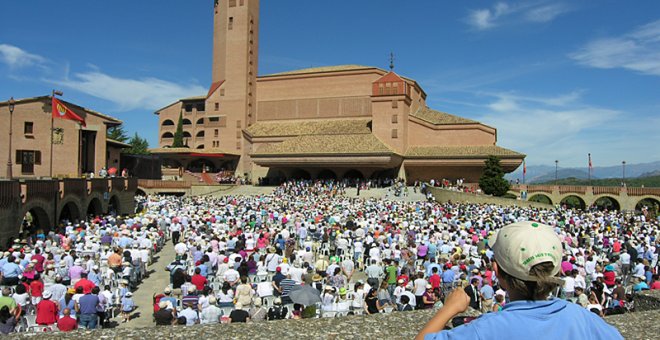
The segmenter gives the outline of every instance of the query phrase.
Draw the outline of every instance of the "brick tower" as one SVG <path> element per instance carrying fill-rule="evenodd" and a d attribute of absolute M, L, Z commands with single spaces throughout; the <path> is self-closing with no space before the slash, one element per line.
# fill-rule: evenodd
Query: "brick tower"
<path fill-rule="evenodd" d="M 212 84 L 208 92 L 205 106 L 207 115 L 205 124 L 207 140 L 206 145 L 215 147 L 230 153 L 241 155 L 236 170 L 237 175 L 250 174 L 249 163 L 250 143 L 243 137 L 242 130 L 249 127 L 256 122 L 256 83 L 258 58 L 259 0 L 214 0 L 214 33 L 212 71 Z"/>

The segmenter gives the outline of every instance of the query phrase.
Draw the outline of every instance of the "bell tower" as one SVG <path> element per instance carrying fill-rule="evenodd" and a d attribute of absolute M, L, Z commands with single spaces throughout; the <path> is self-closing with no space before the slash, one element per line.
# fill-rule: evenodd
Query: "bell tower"
<path fill-rule="evenodd" d="M 206 141 L 207 146 L 213 145 L 217 148 L 233 153 L 241 155 L 237 168 L 237 175 L 242 175 L 250 170 L 246 168 L 249 163 L 248 159 L 251 147 L 242 135 L 242 131 L 256 122 L 256 82 L 258 62 L 259 0 L 214 0 L 214 24 L 212 74 L 212 83 L 206 99 L 206 121 L 211 122 L 212 127 L 205 123 L 205 128 L 212 130 L 206 132 L 206 136 L 213 136 L 214 141 Z"/>

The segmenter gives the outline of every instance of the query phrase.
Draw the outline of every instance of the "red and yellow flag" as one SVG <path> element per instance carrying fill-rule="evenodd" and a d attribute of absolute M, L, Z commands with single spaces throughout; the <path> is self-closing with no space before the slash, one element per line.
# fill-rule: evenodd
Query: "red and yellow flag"
<path fill-rule="evenodd" d="M 52 118 L 58 118 L 72 120 L 79 122 L 82 126 L 86 126 L 85 120 L 71 110 L 56 98 L 54 96 L 52 99 Z"/>

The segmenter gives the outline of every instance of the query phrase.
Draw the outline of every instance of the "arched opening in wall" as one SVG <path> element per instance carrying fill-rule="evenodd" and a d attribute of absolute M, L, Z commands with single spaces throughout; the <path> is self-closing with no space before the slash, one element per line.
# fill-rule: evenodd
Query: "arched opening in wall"
<path fill-rule="evenodd" d="M 205 145 L 203 144 L 201 144 L 197 146 L 196 149 L 204 149 Z"/>
<path fill-rule="evenodd" d="M 528 198 L 528 201 L 541 203 L 550 204 L 552 205 L 553 203 L 549 196 L 542 194 L 533 194 L 532 196 Z"/>
<path fill-rule="evenodd" d="M 198 125 L 203 125 L 204 123 L 204 118 L 199 118 L 196 123 Z"/>
<path fill-rule="evenodd" d="M 25 215 L 17 233 L 18 236 L 21 240 L 26 239 L 32 235 L 47 234 L 50 230 L 51 227 L 48 215 L 45 210 L 40 207 L 33 207 L 27 211 Z"/>
<path fill-rule="evenodd" d="M 604 196 L 599 198 L 594 202 L 594 206 L 599 210 L 602 211 L 606 210 L 610 211 L 615 210 L 619 211 L 620 210 L 620 206 L 619 202 L 615 199 L 611 197 L 607 196 Z"/>
<path fill-rule="evenodd" d="M 207 159 L 201 158 L 199 159 L 193 160 L 193 161 L 189 163 L 188 168 L 191 172 L 200 173 L 204 171 L 208 173 L 215 173 L 219 171 L 215 165 L 216 164 L 212 161 Z"/>
<path fill-rule="evenodd" d="M 175 124 L 172 120 L 168 119 L 164 121 L 163 120 L 162 126 L 174 126 Z"/>
<path fill-rule="evenodd" d="M 162 164 L 163 167 L 173 169 L 177 169 L 183 165 L 178 161 L 174 159 L 169 158 L 165 158 L 161 160 Z"/>
<path fill-rule="evenodd" d="M 200 130 L 202 131 L 197 132 L 196 137 L 203 137 L 205 136 L 205 132 L 204 130 Z"/>
<path fill-rule="evenodd" d="M 186 138 L 190 138 L 193 136 L 189 133 L 191 132 L 185 131 L 183 133 L 183 137 Z"/>
<path fill-rule="evenodd" d="M 89 204 L 86 212 L 87 216 L 100 216 L 103 212 L 101 201 L 97 198 L 95 197 L 94 199 L 93 197 Z"/>
<path fill-rule="evenodd" d="M 172 138 L 174 137 L 173 133 L 169 132 L 166 132 L 162 134 L 161 138 L 164 139 L 168 138 Z"/>
<path fill-rule="evenodd" d="M 116 195 L 112 195 L 109 201 L 108 208 L 108 213 L 113 216 L 119 215 L 121 210 L 120 209 L 120 203 L 118 198 Z"/>
<path fill-rule="evenodd" d="M 337 177 L 335 173 L 331 170 L 327 169 L 325 169 L 318 173 L 317 179 L 324 180 L 333 180 L 337 179 Z"/>
<path fill-rule="evenodd" d="M 583 199 L 575 195 L 571 195 L 564 197 L 560 202 L 560 204 L 569 208 L 573 209 L 577 209 L 584 210 L 586 206 L 586 204 Z"/>
<path fill-rule="evenodd" d="M 186 126 L 187 125 L 192 125 L 192 123 L 189 119 L 185 118 L 187 119 L 183 119 L 182 124 L 182 125 Z"/>
<path fill-rule="evenodd" d="M 636 204 L 635 210 L 640 211 L 647 215 L 647 220 L 654 217 L 658 216 L 660 212 L 660 201 L 656 199 L 648 197 L 641 200 Z"/>
<path fill-rule="evenodd" d="M 59 222 L 68 222 L 75 223 L 79 221 L 80 219 L 80 211 L 77 205 L 73 202 L 69 202 L 63 206 L 59 216 Z"/>
<path fill-rule="evenodd" d="M 259 185 L 268 186 L 280 185 L 280 184 L 286 180 L 286 175 L 280 169 L 276 169 L 270 168 L 269 169 L 265 177 L 261 178 Z"/>
<path fill-rule="evenodd" d="M 305 170 L 301 169 L 294 169 L 291 173 L 291 177 L 289 178 L 297 180 L 300 179 L 305 180 L 309 180 L 312 178 L 311 177 L 310 173 Z"/>
<path fill-rule="evenodd" d="M 344 174 L 344 178 L 347 179 L 364 179 L 364 178 L 363 174 L 359 171 L 355 169 L 351 169 Z"/>
<path fill-rule="evenodd" d="M 135 193 L 136 196 L 147 196 L 146 192 L 141 189 L 137 189 Z"/>

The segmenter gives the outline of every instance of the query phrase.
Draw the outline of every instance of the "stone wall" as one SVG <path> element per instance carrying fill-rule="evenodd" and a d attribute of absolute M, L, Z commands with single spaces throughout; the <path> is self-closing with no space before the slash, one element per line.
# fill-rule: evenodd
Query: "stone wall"
<path fill-rule="evenodd" d="M 189 327 L 181 326 L 166 326 L 137 329 L 113 329 L 67 333 L 27 334 L 14 335 L 13 338 L 28 339 L 143 339 L 194 339 L 294 339 L 298 338 L 313 339 L 412 339 L 435 312 L 431 310 L 423 311 L 401 312 L 368 316 L 351 316 L 336 318 L 297 320 L 290 320 L 245 324 L 199 325 Z M 605 320 L 616 327 L 626 339 L 655 339 L 660 332 L 660 325 L 657 321 L 660 316 L 660 310 L 656 310 L 606 317 Z"/>
<path fill-rule="evenodd" d="M 526 201 L 483 195 L 479 195 L 448 190 L 440 188 L 433 187 L 429 189 L 436 201 L 442 203 L 450 201 L 453 202 L 472 203 L 479 204 L 493 204 L 505 206 L 532 207 L 546 209 L 555 209 L 552 205 L 535 202 Z"/>

